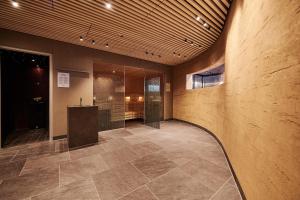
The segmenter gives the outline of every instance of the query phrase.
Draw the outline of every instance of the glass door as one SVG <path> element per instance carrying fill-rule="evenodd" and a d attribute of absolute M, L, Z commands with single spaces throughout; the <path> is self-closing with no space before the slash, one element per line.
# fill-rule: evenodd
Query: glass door
<path fill-rule="evenodd" d="M 144 89 L 145 95 L 144 105 L 145 113 L 145 124 L 152 127 L 159 129 L 160 128 L 160 124 L 161 104 L 161 94 L 160 81 L 160 77 L 147 77 L 146 75 L 145 80 L 145 91 Z"/>
<path fill-rule="evenodd" d="M 112 129 L 124 128 L 125 126 L 124 114 L 125 112 L 124 97 L 125 93 L 124 80 L 124 66 L 115 65 L 109 64 L 100 64 L 94 63 L 94 80 L 93 85 L 94 105 L 98 106 L 99 131 L 111 130 Z"/>

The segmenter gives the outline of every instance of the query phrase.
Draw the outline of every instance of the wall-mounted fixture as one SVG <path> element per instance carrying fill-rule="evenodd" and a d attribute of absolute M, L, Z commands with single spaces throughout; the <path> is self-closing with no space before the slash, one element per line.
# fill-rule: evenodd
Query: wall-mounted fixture
<path fill-rule="evenodd" d="M 128 97 L 125 97 L 125 101 L 128 102 L 130 101 L 130 96 L 126 96 Z"/>

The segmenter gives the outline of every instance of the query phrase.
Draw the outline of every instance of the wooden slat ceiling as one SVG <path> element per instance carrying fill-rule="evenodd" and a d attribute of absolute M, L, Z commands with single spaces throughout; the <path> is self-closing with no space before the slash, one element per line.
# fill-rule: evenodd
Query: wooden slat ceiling
<path fill-rule="evenodd" d="M 231 2 L 231 0 L 16 0 L 20 6 L 16 8 L 12 6 L 12 0 L 2 0 L 0 3 L 0 27 L 57 40 L 129 56 L 164 64 L 173 65 L 182 63 L 200 54 L 209 48 L 217 39 L 221 34 Z M 112 7 L 110 10 L 105 7 L 106 3 L 110 3 Z M 80 36 L 83 36 L 83 41 L 79 41 Z M 93 39 L 96 44 L 91 44 Z"/>

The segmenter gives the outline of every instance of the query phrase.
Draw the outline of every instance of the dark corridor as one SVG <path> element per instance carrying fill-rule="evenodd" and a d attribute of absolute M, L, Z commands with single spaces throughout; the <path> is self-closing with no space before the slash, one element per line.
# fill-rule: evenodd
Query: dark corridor
<path fill-rule="evenodd" d="M 4 50 L 0 50 L 1 60 L 1 106 L 2 142 L 1 146 L 10 146 L 48 139 L 49 111 L 49 56 L 44 56 L 31 54 L 20 52 Z"/>

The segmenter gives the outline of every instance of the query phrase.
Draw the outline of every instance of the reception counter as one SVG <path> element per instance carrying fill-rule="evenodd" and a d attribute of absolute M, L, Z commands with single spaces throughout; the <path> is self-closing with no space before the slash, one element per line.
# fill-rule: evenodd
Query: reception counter
<path fill-rule="evenodd" d="M 70 106 L 67 108 L 68 126 L 68 144 L 70 149 L 74 149 L 94 144 L 98 142 L 98 131 L 99 127 L 98 122 L 98 107 L 96 106 Z"/>

